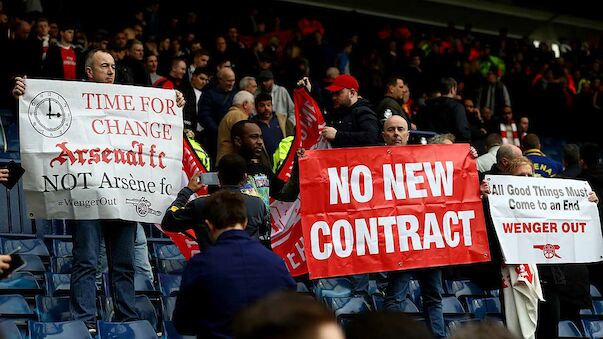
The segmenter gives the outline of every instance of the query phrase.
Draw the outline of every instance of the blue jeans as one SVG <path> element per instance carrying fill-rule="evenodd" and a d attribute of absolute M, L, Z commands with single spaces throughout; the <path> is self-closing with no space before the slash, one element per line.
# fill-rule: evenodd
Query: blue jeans
<path fill-rule="evenodd" d="M 136 236 L 134 246 L 134 264 L 135 272 L 144 273 L 153 283 L 154 279 L 151 265 L 149 259 L 149 255 L 146 235 L 142 226 L 139 222 L 136 231 Z M 104 272 L 107 272 L 107 259 L 104 239 L 101 239 L 99 254 L 99 262 L 96 277 L 96 284 L 99 289 L 102 285 L 102 276 Z"/>
<path fill-rule="evenodd" d="M 110 290 L 114 305 L 115 316 L 113 321 L 132 321 L 138 319 L 135 307 L 134 272 L 133 258 L 134 254 L 134 242 L 136 231 L 136 222 L 116 220 L 81 220 L 69 222 L 73 224 L 73 261 L 71 277 L 71 309 L 74 319 L 83 321 L 89 326 L 95 326 L 97 312 L 96 305 L 96 292 L 95 277 L 97 269 L 100 240 L 104 237 L 108 261 Z"/>
<path fill-rule="evenodd" d="M 442 308 L 442 275 L 441 270 L 433 269 L 414 271 L 416 277 L 418 278 L 421 290 L 423 308 L 426 318 L 426 322 L 436 337 L 441 338 L 446 337 L 446 332 Z M 406 271 L 393 271 L 388 273 L 388 285 L 385 292 L 384 305 L 385 309 L 389 311 L 401 311 L 401 303 L 404 302 L 409 291 L 410 282 L 412 275 Z"/>

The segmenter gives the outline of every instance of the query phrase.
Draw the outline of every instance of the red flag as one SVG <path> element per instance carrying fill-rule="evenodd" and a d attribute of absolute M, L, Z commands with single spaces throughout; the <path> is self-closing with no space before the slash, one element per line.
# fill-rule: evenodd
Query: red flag
<path fill-rule="evenodd" d="M 206 173 L 209 171 L 200 158 L 197 152 L 204 152 L 198 144 L 194 145 L 189 141 L 187 137 L 183 137 L 183 157 L 182 161 L 183 165 L 182 172 L 182 178 L 183 186 L 186 186 L 193 175 L 198 172 Z M 164 231 L 159 224 L 154 225 L 165 234 L 169 236 L 172 241 L 176 244 L 186 260 L 189 260 L 191 257 L 199 252 L 199 246 L 196 240 L 194 232 L 191 230 L 186 231 L 186 233 L 170 232 Z M 193 198 L 195 198 L 199 195 L 207 194 L 207 188 L 197 191 Z"/>
<path fill-rule="evenodd" d="M 284 202 L 271 199 L 270 210 L 272 229 L 272 250 L 283 258 L 289 270 L 293 276 L 298 276 L 308 272 L 306 262 L 299 209 L 300 204 L 299 198 L 294 202 Z M 294 158 L 300 147 L 304 149 L 313 149 L 328 148 L 328 142 L 321 137 L 320 132 L 325 126 L 322 114 L 317 104 L 305 89 L 299 88 L 294 91 L 294 98 L 296 121 L 297 120 L 295 138 L 287 157 L 276 176 L 287 182 L 290 176 Z"/>

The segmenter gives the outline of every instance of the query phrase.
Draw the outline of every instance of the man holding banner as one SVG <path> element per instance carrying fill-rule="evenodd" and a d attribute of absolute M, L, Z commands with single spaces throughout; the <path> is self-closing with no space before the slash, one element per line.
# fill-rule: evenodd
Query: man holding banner
<path fill-rule="evenodd" d="M 107 148 L 103 151 L 90 145 L 102 144 L 105 139 L 118 140 L 128 133 L 135 135 L 132 129 L 123 128 L 124 124 L 131 127 L 129 118 L 133 112 L 139 113 L 149 109 L 152 98 L 181 107 L 185 104 L 182 94 L 176 91 L 175 100 L 148 96 L 135 97 L 127 93 L 111 96 L 111 89 L 102 85 L 77 85 L 83 89 L 90 89 L 89 93 L 81 93 L 83 100 L 68 102 L 69 95 L 61 92 L 61 87 L 74 86 L 69 82 L 58 82 L 54 90 L 40 89 L 42 81 L 37 79 L 33 88 L 42 92 L 26 95 L 25 78 L 17 77 L 13 95 L 20 98 L 20 135 L 36 131 L 42 136 L 32 135 L 43 140 L 51 147 L 59 137 L 66 141 L 56 145 L 60 150 L 59 155 L 48 163 L 35 153 L 37 145 L 32 145 L 29 139 L 21 139 L 23 164 L 29 162 L 28 180 L 23 180 L 30 213 L 33 217 L 73 219 L 73 263 L 71 277 L 71 310 L 75 319 L 84 321 L 92 334 L 96 333 L 96 295 L 95 274 L 97 269 L 100 239 L 104 238 L 106 244 L 111 295 L 114 303 L 115 321 L 130 321 L 138 318 L 135 306 L 134 275 L 134 241 L 136 233 L 136 221 L 146 221 L 143 216 L 153 216 L 155 212 L 151 207 L 151 203 L 140 196 L 143 191 L 157 191 L 156 182 L 141 180 L 119 181 L 119 187 L 137 197 L 139 203 L 126 213 L 116 203 L 123 198 L 115 190 L 118 185 L 117 178 L 110 178 L 109 169 L 132 168 L 131 173 L 137 173 L 143 166 L 171 170 L 174 165 L 153 147 L 143 150 L 144 144 L 129 140 L 134 148 L 128 151 L 124 145 L 117 144 L 114 149 Z M 93 50 L 88 53 L 85 63 L 85 74 L 90 83 L 113 84 L 115 79 L 115 61 L 111 54 L 104 50 Z M 171 117 L 166 117 L 162 132 L 156 129 L 150 134 L 161 133 L 167 143 L 172 141 L 171 132 L 178 138 L 182 134 L 181 109 L 177 112 L 172 109 Z M 97 134 L 99 139 L 91 132 L 89 140 L 68 139 L 70 135 L 74 135 L 84 126 Z M 99 199 L 90 199 L 86 192 L 98 183 Z M 82 173 L 66 173 L 61 180 L 51 181 L 64 170 L 70 171 L 75 168 L 82 168 Z M 165 178 L 162 178 L 163 199 L 170 199 Z M 76 109 L 84 108 L 72 119 L 69 105 Z M 101 217 L 115 212 L 122 217 Z M 44 156 L 53 155 L 54 151 L 44 151 Z M 72 123 L 79 125 L 68 133 Z M 141 217 L 131 217 L 133 210 Z M 140 106 L 136 106 L 135 99 L 140 99 Z M 107 115 L 111 115 L 111 119 L 101 119 Z M 123 189 L 122 184 L 128 186 L 129 190 Z M 91 120 L 91 125 L 82 125 Z M 72 149 L 81 146 L 90 148 Z M 176 121 L 180 113 L 180 124 Z M 95 168 L 83 173 L 84 169 Z M 110 195 L 101 197 L 106 192 Z"/>

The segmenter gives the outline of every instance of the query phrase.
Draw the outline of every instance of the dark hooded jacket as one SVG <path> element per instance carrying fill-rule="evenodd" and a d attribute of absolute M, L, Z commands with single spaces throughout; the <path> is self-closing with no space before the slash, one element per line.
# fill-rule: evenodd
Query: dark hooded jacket
<path fill-rule="evenodd" d="M 373 110 L 369 101 L 359 97 L 357 102 L 349 107 L 342 107 L 335 111 L 333 115 L 329 117 L 328 124 L 337 130 L 335 139 L 331 141 L 331 145 L 336 148 L 362 146 L 370 146 L 382 144 L 380 134 L 380 123 L 375 112 Z"/>

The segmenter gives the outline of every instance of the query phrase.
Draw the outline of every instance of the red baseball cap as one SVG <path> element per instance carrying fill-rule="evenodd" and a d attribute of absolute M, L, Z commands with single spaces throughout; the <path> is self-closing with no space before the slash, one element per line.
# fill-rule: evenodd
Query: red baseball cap
<path fill-rule="evenodd" d="M 333 92 L 337 92 L 345 88 L 349 89 L 353 89 L 357 92 L 358 92 L 359 86 L 358 82 L 353 76 L 345 74 L 342 74 L 337 77 L 330 86 L 326 87 L 327 90 Z"/>

